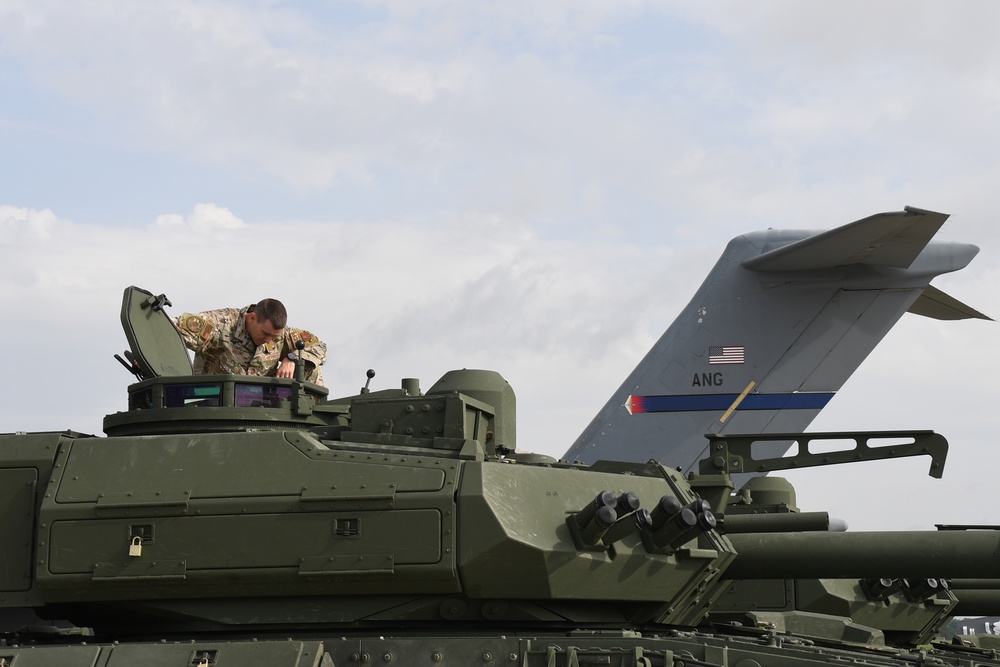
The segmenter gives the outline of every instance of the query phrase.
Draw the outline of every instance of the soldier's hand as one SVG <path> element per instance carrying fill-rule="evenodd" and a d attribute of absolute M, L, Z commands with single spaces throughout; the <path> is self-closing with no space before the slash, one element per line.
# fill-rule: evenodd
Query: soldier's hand
<path fill-rule="evenodd" d="M 295 367 L 295 363 L 292 359 L 287 359 L 282 360 L 276 372 L 276 377 L 281 378 L 292 378 L 294 375 Z"/>

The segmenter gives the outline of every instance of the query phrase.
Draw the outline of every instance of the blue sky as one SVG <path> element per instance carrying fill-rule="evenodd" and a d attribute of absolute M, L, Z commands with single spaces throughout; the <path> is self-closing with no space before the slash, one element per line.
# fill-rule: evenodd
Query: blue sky
<path fill-rule="evenodd" d="M 977 243 L 983 251 L 968 269 L 934 283 L 990 315 L 1000 315 L 1000 233 L 993 219 L 1000 146 L 1000 45 L 994 35 L 1000 8 L 992 2 L 680 2 L 572 0 L 477 2 L 439 0 L 322 2 L 0 0 L 0 306 L 18 316 L 11 370 L 19 386 L 0 411 L 6 430 L 100 429 L 100 415 L 123 408 L 127 376 L 110 357 L 126 345 L 117 323 L 121 290 L 132 283 L 169 296 L 177 309 L 196 311 L 277 296 L 291 307 L 293 323 L 321 334 L 334 351 L 325 375 L 335 395 L 356 392 L 370 366 L 389 387 L 400 377 L 421 376 L 425 387 L 450 367 L 488 367 L 504 373 L 519 395 L 519 446 L 549 453 L 561 453 L 686 302 L 731 236 L 766 227 L 825 228 L 909 205 L 952 213 L 939 238 Z M 935 502 L 953 490 L 977 503 L 992 483 L 980 461 L 992 458 L 996 389 L 995 324 L 905 318 L 815 423 L 815 428 L 933 428 L 952 438 L 953 452 L 945 481 L 928 481 L 919 463 L 813 476 L 799 495 L 804 509 L 820 509 L 848 478 L 875 489 L 889 476 L 898 483 L 882 493 L 907 527 L 928 527 Z M 870 521 L 861 505 L 833 510 L 858 527 Z M 66 384 L 53 424 L 51 381 Z M 907 496 L 921 496 L 926 514 L 904 503 Z"/>

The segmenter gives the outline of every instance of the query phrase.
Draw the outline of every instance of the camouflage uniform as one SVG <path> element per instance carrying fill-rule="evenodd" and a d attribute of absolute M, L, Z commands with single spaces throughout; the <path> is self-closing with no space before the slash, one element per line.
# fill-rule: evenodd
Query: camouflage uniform
<path fill-rule="evenodd" d="M 322 385 L 321 364 L 325 363 L 327 351 L 325 343 L 309 332 L 304 330 L 286 327 L 278 338 L 271 342 L 260 346 L 256 345 L 245 325 L 245 316 L 252 309 L 253 305 L 241 309 L 229 308 L 209 311 L 197 314 L 186 313 L 174 319 L 187 347 L 195 352 L 194 367 L 195 374 L 240 374 L 260 376 L 275 376 L 280 361 L 296 350 L 295 343 L 301 339 L 305 344 L 301 357 L 306 361 L 306 380 Z"/>

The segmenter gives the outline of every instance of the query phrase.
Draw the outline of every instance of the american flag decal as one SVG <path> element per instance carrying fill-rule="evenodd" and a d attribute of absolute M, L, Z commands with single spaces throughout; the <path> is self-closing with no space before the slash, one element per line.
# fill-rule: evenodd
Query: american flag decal
<path fill-rule="evenodd" d="M 711 346 L 709 349 L 709 364 L 713 365 L 722 364 L 743 364 L 745 360 L 745 350 L 744 346 Z"/>

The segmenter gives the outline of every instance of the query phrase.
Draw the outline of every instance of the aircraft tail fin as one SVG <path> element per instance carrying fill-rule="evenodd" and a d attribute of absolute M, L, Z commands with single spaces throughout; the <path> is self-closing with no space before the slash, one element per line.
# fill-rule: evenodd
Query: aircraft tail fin
<path fill-rule="evenodd" d="M 603 458 L 638 461 L 654 459 L 692 471 L 707 449 L 706 433 L 782 433 L 803 431 L 903 314 L 908 311 L 940 319 L 989 318 L 929 285 L 934 276 L 966 267 L 979 250 L 973 245 L 932 241 L 948 215 L 909 207 L 902 211 L 877 214 L 828 231 L 772 230 L 747 234 L 733 239 L 694 297 L 563 456 L 588 463 Z"/>

